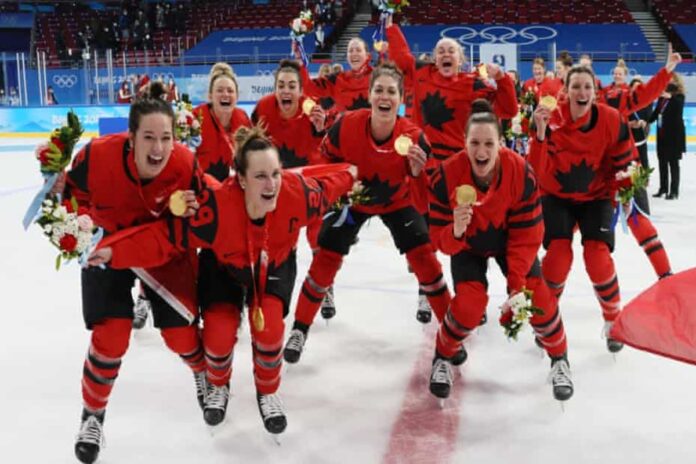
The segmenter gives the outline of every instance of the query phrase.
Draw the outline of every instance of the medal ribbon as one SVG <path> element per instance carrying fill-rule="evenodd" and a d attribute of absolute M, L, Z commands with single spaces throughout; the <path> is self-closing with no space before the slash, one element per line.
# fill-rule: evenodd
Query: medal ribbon
<path fill-rule="evenodd" d="M 247 225 L 247 241 L 248 253 L 251 270 L 252 285 L 254 296 L 250 310 L 252 311 L 252 320 L 255 330 L 260 332 L 264 330 L 265 323 L 261 304 L 265 289 L 268 271 L 268 224 L 266 220 L 263 226 L 263 238 L 259 255 L 258 280 L 258 286 L 256 278 L 256 269 L 254 255 L 253 230 L 254 226 L 250 219 Z"/>

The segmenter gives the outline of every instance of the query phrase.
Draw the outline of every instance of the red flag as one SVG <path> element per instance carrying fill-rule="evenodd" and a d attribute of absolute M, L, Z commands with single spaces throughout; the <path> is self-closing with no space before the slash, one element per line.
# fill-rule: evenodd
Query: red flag
<path fill-rule="evenodd" d="M 696 364 L 696 267 L 660 280 L 627 304 L 613 325 L 610 336 L 635 348 L 691 364 Z"/>

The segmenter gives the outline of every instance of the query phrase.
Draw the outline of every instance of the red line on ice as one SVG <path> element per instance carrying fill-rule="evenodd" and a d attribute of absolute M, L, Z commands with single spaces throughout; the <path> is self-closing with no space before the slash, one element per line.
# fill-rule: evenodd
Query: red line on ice
<path fill-rule="evenodd" d="M 462 397 L 463 383 L 455 367 L 455 379 L 451 395 L 445 402 L 445 406 L 441 409 L 436 398 L 429 391 L 428 384 L 434 350 L 435 332 L 438 324 L 433 320 L 426 331 L 426 336 L 409 381 L 399 414 L 392 428 L 389 444 L 383 460 L 384 464 L 425 464 L 432 463 L 443 464 L 449 462 L 456 448 L 460 417 L 459 411 Z"/>

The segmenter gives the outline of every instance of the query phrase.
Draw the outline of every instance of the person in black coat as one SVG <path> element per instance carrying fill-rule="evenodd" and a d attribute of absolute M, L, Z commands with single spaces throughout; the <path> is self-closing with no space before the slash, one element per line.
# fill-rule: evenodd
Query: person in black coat
<path fill-rule="evenodd" d="M 685 98 L 683 82 L 679 74 L 674 73 L 672 79 L 666 90 L 658 100 L 649 122 L 657 121 L 657 151 L 659 166 L 660 187 L 657 193 L 652 197 L 660 197 L 666 194 L 666 199 L 677 199 L 679 194 L 680 161 L 686 149 L 686 134 L 683 113 Z"/>

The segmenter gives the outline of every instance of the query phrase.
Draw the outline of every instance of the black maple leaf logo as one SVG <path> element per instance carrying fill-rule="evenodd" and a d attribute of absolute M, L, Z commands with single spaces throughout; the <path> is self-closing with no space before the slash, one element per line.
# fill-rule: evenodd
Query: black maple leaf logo
<path fill-rule="evenodd" d="M 330 97 L 323 97 L 319 99 L 320 104 L 322 109 L 327 110 L 331 109 L 335 104 L 334 98 Z"/>
<path fill-rule="evenodd" d="M 473 251 L 479 254 L 490 255 L 494 255 L 499 254 L 505 251 L 507 239 L 507 233 L 504 228 L 495 226 L 491 222 L 486 229 L 476 229 L 473 234 L 467 237 L 466 240 Z"/>
<path fill-rule="evenodd" d="M 393 201 L 393 196 L 399 189 L 399 185 L 391 186 L 387 180 L 381 180 L 376 173 L 371 179 L 363 179 L 362 182 L 367 198 L 364 204 L 369 205 L 380 205 L 389 206 Z"/>
<path fill-rule="evenodd" d="M 571 166 L 568 172 L 555 171 L 555 177 L 561 188 L 561 193 L 584 193 L 589 191 L 589 186 L 595 178 L 595 173 L 591 167 L 587 164 L 586 160 L 582 160 L 580 164 Z"/>
<path fill-rule="evenodd" d="M 454 110 L 446 106 L 444 98 L 440 94 L 439 90 L 432 94 L 428 93 L 421 104 L 421 110 L 425 123 L 436 129 L 441 131 L 444 124 L 450 121 L 454 120 Z"/>
<path fill-rule="evenodd" d="M 221 182 L 228 178 L 230 173 L 230 168 L 223 159 L 219 159 L 218 161 L 209 165 L 205 172 L 211 175 Z"/>
<path fill-rule="evenodd" d="M 307 162 L 306 158 L 298 157 L 296 151 L 290 148 L 283 144 L 279 149 L 279 154 L 280 158 L 283 168 L 292 168 L 296 167 L 305 166 Z"/>
<path fill-rule="evenodd" d="M 347 109 L 348 110 L 355 110 L 363 108 L 370 108 L 370 104 L 367 98 L 361 94 L 362 95 L 358 95 L 358 97 L 354 99 L 352 103 Z"/>

